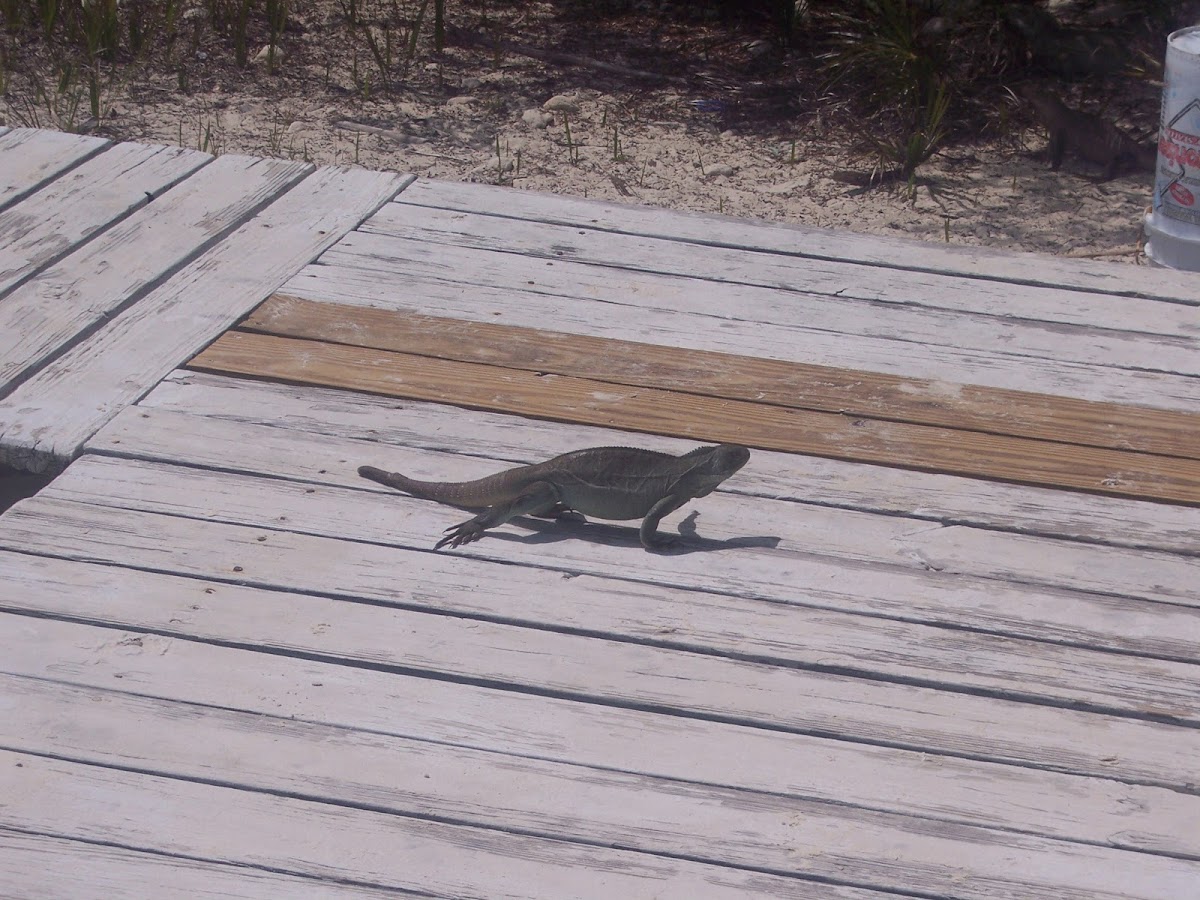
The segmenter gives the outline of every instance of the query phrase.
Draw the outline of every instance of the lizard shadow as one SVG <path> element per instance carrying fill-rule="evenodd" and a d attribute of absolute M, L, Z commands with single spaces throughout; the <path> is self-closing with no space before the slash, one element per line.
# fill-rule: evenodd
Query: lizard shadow
<path fill-rule="evenodd" d="M 530 530 L 533 534 L 522 536 L 492 532 L 487 533 L 489 539 L 499 538 L 533 544 L 551 543 L 566 540 L 585 540 L 593 543 L 642 549 L 637 527 L 590 520 L 575 513 L 568 513 L 554 520 L 547 520 L 528 517 L 513 518 L 510 523 Z M 699 512 L 692 511 L 678 525 L 679 537 L 660 530 L 660 536 L 672 541 L 668 546 L 650 551 L 664 555 L 683 555 L 696 552 L 709 552 L 750 547 L 776 548 L 781 540 L 778 536 L 750 536 L 721 539 L 706 538 L 698 534 L 695 524 Z"/>

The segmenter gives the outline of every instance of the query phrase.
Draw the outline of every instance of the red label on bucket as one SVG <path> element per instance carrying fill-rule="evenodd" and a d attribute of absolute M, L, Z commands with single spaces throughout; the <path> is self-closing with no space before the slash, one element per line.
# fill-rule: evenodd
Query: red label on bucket
<path fill-rule="evenodd" d="M 1168 189 L 1173 199 L 1182 206 L 1192 206 L 1195 202 L 1195 196 L 1185 187 L 1179 183 L 1175 183 L 1170 185 Z"/>

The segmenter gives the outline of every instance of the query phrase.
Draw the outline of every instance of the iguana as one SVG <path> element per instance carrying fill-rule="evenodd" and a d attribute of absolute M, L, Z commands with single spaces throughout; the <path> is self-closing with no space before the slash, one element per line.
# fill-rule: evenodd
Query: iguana
<path fill-rule="evenodd" d="M 568 452 L 541 463 L 518 467 L 470 482 L 424 482 L 369 466 L 359 467 L 359 475 L 417 497 L 480 513 L 473 518 L 446 529 L 446 535 L 437 542 L 434 549 L 459 546 L 481 538 L 483 532 L 524 514 L 551 518 L 570 511 L 607 520 L 643 519 L 638 535 L 646 549 L 658 549 L 673 542 L 656 535 L 660 520 L 693 499 L 705 496 L 745 465 L 751 452 L 741 445 L 701 446 L 681 456 L 628 447 L 599 447 Z"/>
<path fill-rule="evenodd" d="M 1069 108 L 1056 96 L 1031 84 L 1024 84 L 1017 88 L 1017 93 L 1031 104 L 1038 118 L 1047 129 L 1049 136 L 1049 147 L 1052 169 L 1058 169 L 1068 148 L 1081 158 L 1104 167 L 1103 179 L 1108 180 L 1124 172 L 1132 170 L 1154 171 L 1156 165 L 1157 147 L 1138 142 L 1110 122 L 1098 116 Z"/>

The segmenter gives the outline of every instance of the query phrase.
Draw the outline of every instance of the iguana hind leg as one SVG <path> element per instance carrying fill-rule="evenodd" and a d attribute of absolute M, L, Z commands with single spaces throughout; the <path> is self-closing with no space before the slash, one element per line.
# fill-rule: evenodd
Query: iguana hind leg
<path fill-rule="evenodd" d="M 522 515 L 545 516 L 560 514 L 566 510 L 561 504 L 559 489 L 549 482 L 535 482 L 527 487 L 519 496 L 510 501 L 493 505 L 471 519 L 446 529 L 445 536 L 435 544 L 435 549 L 441 549 L 444 545 L 454 548 L 479 539 L 487 529 L 496 527 Z"/>

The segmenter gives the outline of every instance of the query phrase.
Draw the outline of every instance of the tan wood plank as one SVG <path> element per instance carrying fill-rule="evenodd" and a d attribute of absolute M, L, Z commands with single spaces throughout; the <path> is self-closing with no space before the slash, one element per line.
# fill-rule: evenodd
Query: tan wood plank
<path fill-rule="evenodd" d="M 494 898 L 498 900 L 550 900 L 599 898 L 730 900 L 755 897 L 808 900 L 831 896 L 826 884 L 703 863 L 398 815 L 370 808 L 346 806 L 0 751 L 0 788 L 6 797 L 0 821 L 14 828 L 93 840 L 323 878 L 360 881 L 376 887 L 431 892 L 434 896 Z M 1156 890 L 1171 888 L 1196 865 L 1147 855 L 1083 847 L 1069 860 L 1054 857 L 1066 869 L 1057 876 L 1061 884 L 1080 877 L 1086 884 L 1110 874 L 1121 888 L 1134 877 L 1117 870 L 1136 862 L 1137 876 Z M 813 871 L 831 870 L 840 862 L 836 854 L 816 854 L 813 863 L 797 852 L 796 858 Z M 1040 845 L 1033 839 L 1017 837 L 1013 843 L 1029 852 Z M 1049 881 L 1052 873 L 1041 871 L 1014 882 Z M 874 881 L 885 881 L 904 865 L 889 865 Z M 871 894 L 853 890 L 840 896 L 854 900 L 870 900 Z M 950 871 L 929 874 L 932 882 L 949 882 Z M 980 878 L 1000 888 L 1011 877 Z M 1153 897 L 1141 886 L 1126 897 Z M 1092 896 L 1116 899 L 1119 895 L 1104 890 Z M 1004 848 L 992 848 L 986 855 L 1000 857 Z M 801 847 L 806 834 L 800 830 L 795 841 Z"/>
<path fill-rule="evenodd" d="M 333 880 L 302 877 L 248 866 L 220 864 L 178 856 L 169 856 L 43 834 L 29 834 L 0 827 L 0 895 L 11 900 L 87 900 L 136 896 L 164 900 L 366 900 L 387 900 L 399 897 L 426 897 L 430 895 L 347 884 Z"/>
<path fill-rule="evenodd" d="M 928 844 L 911 833 L 928 829 L 928 823 L 882 813 L 816 803 L 800 798 L 676 783 L 365 734 L 223 710 L 208 710 L 160 700 L 0 676 L 0 700 L 16 701 L 15 721 L 0 723 L 7 749 L 38 754 L 49 752 L 101 765 L 132 767 L 147 759 L 155 760 L 157 772 L 184 779 L 219 778 L 225 783 L 359 806 L 604 845 L 616 845 L 646 853 L 699 858 L 716 864 L 802 874 L 805 866 L 794 863 L 795 821 L 803 817 L 813 835 L 819 822 L 846 831 L 868 826 L 881 846 L 885 840 Z M 860 870 L 872 865 L 870 842 L 863 839 L 845 853 L 843 879 L 861 881 Z M 962 826 L 962 835 L 943 825 L 940 829 L 949 842 L 965 838 L 992 844 L 1007 844 L 1007 835 Z M 1056 841 L 1034 841 L 1022 834 L 1025 850 L 1072 858 L 1079 849 Z M 220 747 L 228 763 L 216 768 L 210 748 Z M 1180 827 L 1200 824 L 1198 813 Z M 1137 865 L 1138 855 L 1128 855 L 1129 865 Z"/>
<path fill-rule="evenodd" d="M 355 448 L 377 446 L 439 450 L 452 446 L 460 454 L 493 460 L 497 468 L 532 462 L 583 447 L 629 443 L 630 435 L 619 430 L 549 422 L 429 403 L 402 403 L 380 396 L 177 370 L 139 403 L 137 412 L 127 411 L 88 446 L 119 454 L 126 427 L 136 428 L 129 451 L 156 453 L 164 460 L 180 453 L 177 440 L 139 418 L 143 412 L 199 416 L 271 429 L 254 435 L 252 446 L 270 446 L 281 471 L 305 480 L 319 480 L 322 467 L 335 479 L 339 472 L 326 466 L 334 451 L 322 439 L 350 441 Z M 827 507 L 901 515 L 914 521 L 1052 536 L 1106 546 L 1154 549 L 1200 556 L 1200 509 L 939 475 L 791 454 L 757 451 L 753 463 L 721 487 L 728 492 Z M 671 453 L 683 453 L 692 445 L 683 440 L 646 435 L 636 438 L 638 445 Z M 224 452 L 201 442 L 178 459 L 198 458 L 215 467 L 221 465 L 206 454 Z M 402 451 L 393 456 L 374 451 L 366 461 L 387 469 L 403 465 Z M 184 432 L 203 426 L 178 422 Z"/>
<path fill-rule="evenodd" d="M 138 298 L 148 286 L 170 275 L 303 176 L 304 169 L 296 164 L 229 154 L 219 158 L 9 295 L 0 305 L 0 397 L 7 393 L 11 386 L 94 327 Z"/>
<path fill-rule="evenodd" d="M 223 627 L 217 641 L 266 641 L 289 652 L 313 653 L 327 647 L 332 657 L 607 704 L 640 706 L 675 715 L 703 718 L 983 760 L 1021 764 L 1153 784 L 1187 783 L 1200 747 L 1200 729 L 1108 713 L 1099 713 L 845 674 L 766 665 L 614 641 L 514 628 L 498 630 L 475 621 L 428 624 L 411 630 L 403 612 L 373 606 L 354 615 L 325 600 L 325 614 L 285 628 L 286 609 L 269 613 L 255 636 L 247 609 L 230 618 L 174 614 L 165 632 L 186 635 L 193 628 Z M 0 546 L 23 553 L 54 546 L 55 555 L 282 590 L 368 598 L 378 604 L 420 603 L 420 593 L 438 583 L 419 576 L 429 554 L 338 540 L 34 498 L 6 512 Z M 118 611 L 119 600 L 110 600 L 87 620 L 104 621 L 111 614 L 121 628 L 163 619 L 162 601 L 141 596 L 124 601 L 141 607 L 131 616 Z M 1165 704 L 1146 696 L 1140 714 L 1194 716 L 1194 701 Z M 375 641 L 369 645 L 326 627 L 365 616 Z M 464 590 L 485 590 L 504 570 L 480 578 L 477 568 L 466 575 L 475 585 Z"/>
<path fill-rule="evenodd" d="M 135 401 L 175 367 L 277 289 L 288 278 L 394 194 L 409 176 L 351 168 L 323 167 L 110 322 L 36 373 L 0 402 L 0 463 L 34 472 L 58 470 L 78 454 L 84 442 L 123 407 Z"/>
<path fill-rule="evenodd" d="M 1200 504 L 1200 463 L 1192 460 L 865 419 L 587 380 L 354 347 L 241 332 L 226 333 L 191 361 L 191 368 L 227 374 L 247 375 L 523 414 L 531 417 L 627 429 L 909 468 L 1178 503 Z"/>
<path fill-rule="evenodd" d="M 99 152 L 110 143 L 107 139 L 45 130 L 18 128 L 5 130 L 0 136 L 0 210 L 22 199 L 64 171 Z"/>
<path fill-rule="evenodd" d="M 408 204 L 634 234 L 718 247 L 763 251 L 816 260 L 843 261 L 893 269 L 956 275 L 1000 282 L 1010 291 L 1023 285 L 1048 285 L 1086 293 L 1084 298 L 1067 294 L 1061 300 L 1063 309 L 1089 301 L 1087 294 L 1102 292 L 1128 297 L 1154 297 L 1200 304 L 1200 289 L 1185 273 L 1145 267 L 1119 266 L 1104 262 L 1062 259 L 1044 255 L 991 250 L 984 247 L 960 247 L 831 229 L 749 220 L 727 216 L 668 210 L 478 184 L 419 179 L 398 196 L 397 205 Z"/>
<path fill-rule="evenodd" d="M 211 160 L 211 156 L 187 148 L 120 143 L 85 161 L 24 200 L 0 212 L 0 295 L 3 295 L 113 223 L 119 221 Z"/>
<path fill-rule="evenodd" d="M 727 550 L 716 573 L 699 552 L 674 558 L 646 557 L 631 576 L 628 565 L 632 528 L 548 527 L 518 541 L 510 528 L 475 546 L 470 553 L 561 570 L 652 582 L 659 592 L 678 582 L 715 593 L 706 610 L 748 609 L 752 619 L 713 627 L 716 633 L 736 636 L 732 651 L 771 656 L 794 646 L 796 662 L 814 663 L 834 647 L 857 665 L 902 678 L 937 678 L 947 672 L 954 683 L 1096 702 L 1140 703 L 1142 659 L 1098 657 L 1086 665 L 1057 643 L 1200 663 L 1200 609 L 1195 590 L 1200 564 L 1195 558 L 953 526 L 943 528 L 890 515 L 878 516 L 771 499 L 768 492 L 738 494 L 746 469 L 697 505 L 708 540 L 692 547 Z M 508 463 L 453 453 L 406 450 L 391 444 L 315 436 L 282 428 L 203 418 L 138 407 L 123 414 L 90 445 L 120 459 L 84 457 L 42 492 L 42 496 L 273 527 L 281 514 L 295 531 L 427 549 L 441 529 L 463 517 L 458 511 L 412 500 L 357 476 L 362 462 L 428 479 L 470 480 L 501 468 Z M 818 627 L 817 607 L 867 614 L 870 620 L 846 625 L 847 640 L 836 640 Z M 755 625 L 763 605 L 731 588 L 797 605 L 795 622 Z M 502 610 L 528 607 L 522 595 L 560 594 L 537 580 L 526 589 L 485 591 Z M 1013 662 L 1016 635 L 1057 645 L 1038 649 L 1044 664 Z M 275 479 L 362 491 L 321 490 L 319 505 L 296 501 L 296 487 Z M 625 603 L 607 596 L 580 604 L 611 612 Z M 635 622 L 655 604 L 639 596 L 629 614 Z M 927 633 L 911 624 L 914 620 L 962 627 Z M 765 522 L 772 526 L 769 541 L 755 540 Z M 189 498 L 223 498 L 216 511 L 209 502 L 189 502 Z M 238 477 L 246 472 L 272 479 L 266 483 Z M 756 451 L 747 469 L 758 469 L 763 454 Z M 130 460 L 160 460 L 163 464 L 141 465 Z M 863 572 L 864 566 L 882 573 L 878 579 Z M 552 605 L 554 622 L 566 612 Z M 999 641 L 977 632 L 999 632 Z M 879 628 L 878 645 L 867 640 Z"/>
<path fill-rule="evenodd" d="M 949 823 L 971 824 L 1154 852 L 1195 856 L 1195 797 L 1171 787 L 1130 784 L 1123 771 L 1086 778 L 1039 767 L 1005 765 L 693 718 L 686 721 L 647 710 L 613 707 L 442 680 L 429 680 L 368 669 L 351 670 L 337 663 L 198 642 L 154 633 L 153 627 L 99 634 L 94 627 L 50 618 L 4 618 L 3 624 L 22 639 L 7 647 L 0 670 L 29 677 L 328 726 L 344 731 L 363 732 L 704 786 L 725 787 L 899 813 Z M 57 585 L 71 584 L 81 597 L 103 606 L 115 592 L 156 592 L 159 605 L 182 612 L 176 625 L 190 620 L 185 603 L 202 607 L 214 596 L 254 609 L 255 589 L 0 552 L 5 579 L 44 597 Z"/>
<path fill-rule="evenodd" d="M 277 293 L 255 310 L 240 327 L 269 334 L 468 362 L 787 407 L 1053 441 L 1200 459 L 1200 415 L 1078 400 L 1064 397 L 890 376 L 884 374 L 627 341 L 320 302 Z"/>

